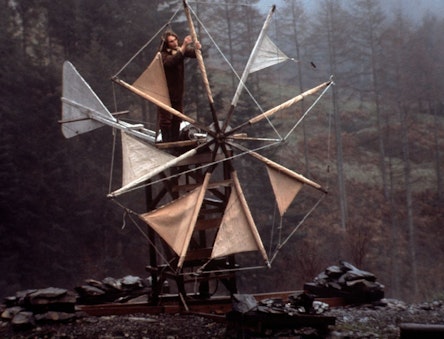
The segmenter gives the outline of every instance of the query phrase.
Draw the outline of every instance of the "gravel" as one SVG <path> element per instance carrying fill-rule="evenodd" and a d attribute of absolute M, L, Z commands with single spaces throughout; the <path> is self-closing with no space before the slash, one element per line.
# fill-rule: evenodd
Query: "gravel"
<path fill-rule="evenodd" d="M 4 321 L 0 322 L 0 338 L 93 338 L 97 339 L 126 338 L 226 338 L 235 333 L 227 330 L 227 323 L 203 316 L 178 314 L 172 315 L 162 314 L 156 315 L 136 314 L 130 315 L 94 317 L 79 313 L 75 320 L 65 323 L 61 322 L 44 324 L 39 324 L 34 328 L 23 330 L 14 330 L 9 323 Z M 328 333 L 323 334 L 311 328 L 305 328 L 297 331 L 284 329 L 273 332 L 266 332 L 268 337 L 309 338 L 399 338 L 400 332 L 400 324 L 405 323 L 430 324 L 439 324 L 444 326 L 444 301 L 440 300 L 415 304 L 407 304 L 398 300 L 384 299 L 379 302 L 371 305 L 363 305 L 331 308 L 323 314 L 336 317 L 336 326 L 329 326 Z M 239 333 L 240 337 L 247 337 L 247 333 Z"/>

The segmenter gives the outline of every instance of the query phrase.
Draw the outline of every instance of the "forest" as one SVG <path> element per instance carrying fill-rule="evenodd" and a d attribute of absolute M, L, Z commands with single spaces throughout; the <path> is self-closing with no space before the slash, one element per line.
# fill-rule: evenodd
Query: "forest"
<path fill-rule="evenodd" d="M 308 12 L 302 0 L 278 0 L 269 35 L 280 49 L 293 59 L 250 77 L 248 86 L 261 105 L 267 109 L 333 76 L 335 84 L 307 117 L 296 134 L 282 148 L 266 153 L 269 157 L 309 177 L 328 184 L 328 193 L 283 250 L 270 269 L 240 273 L 239 290 L 249 293 L 276 290 L 297 290 L 327 267 L 344 260 L 373 273 L 385 287 L 386 296 L 412 302 L 444 295 L 444 153 L 444 17 L 442 12 L 424 13 L 419 20 L 412 21 L 400 10 L 394 13 L 385 13 L 379 0 L 320 0 L 315 10 Z M 123 212 L 105 197 L 118 180 L 119 170 L 115 170 L 110 181 L 110 167 L 113 150 L 113 131 L 107 127 L 66 140 L 60 130 L 63 61 L 71 61 L 105 104 L 114 111 L 133 110 L 131 118 L 155 126 L 156 108 L 117 87 L 109 80 L 130 60 L 134 61 L 125 70 L 125 77 L 133 78 L 147 67 L 160 43 L 158 33 L 182 5 L 182 1 L 110 0 L 1 0 L 3 9 L 0 13 L 0 118 L 0 177 L 2 189 L 0 195 L 0 290 L 3 297 L 24 289 L 53 286 L 71 288 L 90 278 L 121 277 L 127 275 L 147 276 L 148 250 L 146 240 L 137 229 L 127 224 Z M 258 0 L 190 1 L 190 5 L 202 20 L 196 23 L 217 107 L 224 113 L 237 85 L 237 79 L 223 63 L 225 57 L 240 74 L 268 11 Z M 252 211 L 261 234 L 268 236 L 273 210 L 267 198 L 266 176 L 254 161 L 241 159 L 237 162 L 247 198 L 253 196 Z M 196 65 L 192 61 L 187 65 L 186 110 L 203 121 L 209 121 L 207 103 Z M 254 102 L 242 97 L 235 120 L 240 122 L 253 110 Z M 306 203 L 297 201 L 282 224 L 296 223 Z M 183 16 L 178 15 L 170 25 L 181 37 L 187 33 Z M 295 112 L 287 111 L 277 118 L 277 125 L 288 131 L 288 121 Z M 296 110 L 303 112 L 311 103 L 304 101 Z M 251 133 L 268 133 L 265 127 Z M 214 46 L 214 40 L 221 48 L 221 54 Z"/>

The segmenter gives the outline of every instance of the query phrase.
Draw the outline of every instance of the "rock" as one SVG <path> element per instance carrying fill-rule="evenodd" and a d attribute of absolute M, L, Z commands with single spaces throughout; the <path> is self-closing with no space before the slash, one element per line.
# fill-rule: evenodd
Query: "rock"
<path fill-rule="evenodd" d="M 79 287 L 76 287 L 75 289 L 79 294 L 81 296 L 101 296 L 105 294 L 107 292 L 97 287 L 96 287 L 88 285 L 83 285 Z"/>
<path fill-rule="evenodd" d="M 122 290 L 122 285 L 120 280 L 117 280 L 111 277 L 107 277 L 102 281 L 104 285 L 113 290 L 119 291 Z"/>
<path fill-rule="evenodd" d="M 17 313 L 13 318 L 11 322 L 11 323 L 14 329 L 18 330 L 22 330 L 31 328 L 35 326 L 35 320 L 33 312 L 24 311 Z"/>
<path fill-rule="evenodd" d="M 7 320 L 12 320 L 16 314 L 25 310 L 22 307 L 18 306 L 14 306 L 12 307 L 7 308 L 2 312 L 1 317 L 2 319 Z"/>
<path fill-rule="evenodd" d="M 257 302 L 254 296 L 249 294 L 234 294 L 233 297 L 233 309 L 241 313 L 245 313 L 254 309 L 257 307 Z"/>
<path fill-rule="evenodd" d="M 57 322 L 61 321 L 64 322 L 73 320 L 77 317 L 75 313 L 59 312 L 54 311 L 50 311 L 45 313 L 35 315 L 35 319 L 39 322 L 43 321 L 48 322 Z"/>
<path fill-rule="evenodd" d="M 28 294 L 27 296 L 30 300 L 32 302 L 38 303 L 38 300 L 44 300 L 55 299 L 64 295 L 68 292 L 66 291 L 68 290 L 60 288 L 48 287 L 48 288 L 36 290 Z"/>
<path fill-rule="evenodd" d="M 139 277 L 129 275 L 122 278 L 121 283 L 124 288 L 142 288 L 146 286 L 142 279 Z"/>

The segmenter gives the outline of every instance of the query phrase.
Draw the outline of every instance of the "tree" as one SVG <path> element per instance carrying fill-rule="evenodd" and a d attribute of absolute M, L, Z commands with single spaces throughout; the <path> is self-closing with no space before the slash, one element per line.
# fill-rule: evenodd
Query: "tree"
<path fill-rule="evenodd" d="M 346 61 L 350 55 L 350 48 L 348 41 L 351 30 L 349 23 L 351 22 L 349 13 L 344 10 L 339 1 L 335 0 L 324 0 L 321 6 L 320 13 L 315 24 L 313 38 L 320 42 L 318 48 L 325 57 L 329 72 L 335 76 L 335 82 L 338 82 L 346 86 L 348 71 Z M 342 138 L 342 128 L 340 108 L 340 100 L 337 89 L 333 86 L 332 93 L 332 104 L 333 108 L 332 112 L 335 124 L 336 159 L 341 225 L 344 230 L 346 229 L 348 213 L 344 164 Z"/>

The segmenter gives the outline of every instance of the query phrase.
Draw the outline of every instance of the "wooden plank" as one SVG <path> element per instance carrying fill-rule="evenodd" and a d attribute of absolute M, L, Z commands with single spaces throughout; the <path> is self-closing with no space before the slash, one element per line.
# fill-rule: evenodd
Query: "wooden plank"
<path fill-rule="evenodd" d="M 202 219 L 198 220 L 194 229 L 199 231 L 202 230 L 206 230 L 219 227 L 220 223 L 221 225 L 222 218 L 217 218 L 213 219 Z"/>
<path fill-rule="evenodd" d="M 177 185 L 172 187 L 172 191 L 174 192 L 183 191 L 190 191 L 200 186 L 202 184 L 185 184 L 183 185 Z M 207 189 L 213 189 L 221 187 L 229 187 L 233 181 L 230 179 L 227 180 L 219 181 L 217 182 L 209 183 Z"/>

